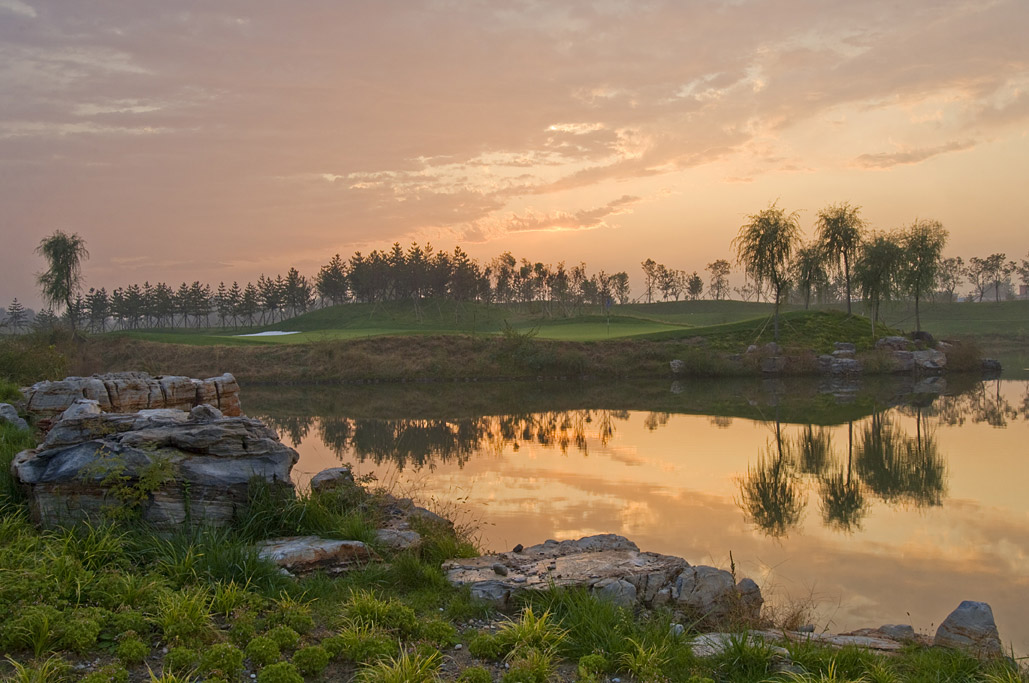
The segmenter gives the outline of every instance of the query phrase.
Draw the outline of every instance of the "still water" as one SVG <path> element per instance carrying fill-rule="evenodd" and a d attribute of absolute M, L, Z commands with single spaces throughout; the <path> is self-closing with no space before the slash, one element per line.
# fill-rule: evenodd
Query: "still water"
<path fill-rule="evenodd" d="M 476 526 L 482 547 L 491 551 L 609 531 L 629 537 L 644 550 L 676 555 L 695 563 L 729 567 L 731 553 L 739 574 L 757 579 L 771 605 L 810 603 L 816 628 L 839 631 L 888 623 L 908 623 L 929 634 L 962 599 L 984 600 L 992 604 L 1003 640 L 1021 654 L 1029 648 L 1029 381 L 969 381 L 951 386 L 882 384 L 858 387 L 751 382 L 563 386 L 481 385 L 248 390 L 245 411 L 268 420 L 302 454 L 293 476 L 301 486 L 316 472 L 342 463 Z"/>

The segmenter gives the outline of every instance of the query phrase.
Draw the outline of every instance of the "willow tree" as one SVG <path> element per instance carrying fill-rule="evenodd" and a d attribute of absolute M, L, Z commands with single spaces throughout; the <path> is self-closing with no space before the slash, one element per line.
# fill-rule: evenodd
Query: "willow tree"
<path fill-rule="evenodd" d="M 64 305 L 65 310 L 70 310 L 73 302 L 81 287 L 81 261 L 89 257 L 84 239 L 76 234 L 69 235 L 57 229 L 54 234 L 41 240 L 35 251 L 46 259 L 48 266 L 47 270 L 39 274 L 37 278 L 44 300 L 53 307 L 59 308 Z M 75 330 L 75 316 L 69 316 L 72 332 Z"/>
<path fill-rule="evenodd" d="M 792 257 L 800 242 L 799 218 L 797 212 L 787 213 L 773 202 L 767 209 L 748 217 L 749 221 L 741 227 L 737 236 L 732 243 L 737 255 L 737 262 L 744 267 L 747 274 L 756 280 L 767 282 L 771 285 L 774 295 L 774 339 L 779 340 L 779 310 L 782 297 L 790 282 Z"/>
<path fill-rule="evenodd" d="M 903 249 L 903 264 L 899 273 L 901 284 L 914 299 L 916 323 L 916 331 L 920 331 L 920 315 L 919 302 L 935 286 L 940 268 L 942 253 L 948 234 L 939 221 L 917 220 L 900 236 Z"/>
<path fill-rule="evenodd" d="M 903 259 L 903 250 L 896 238 L 886 234 L 876 234 L 873 238 L 864 242 L 854 268 L 855 279 L 863 299 L 870 312 L 873 338 L 875 334 L 875 326 L 878 319 L 880 306 L 883 301 L 889 301 L 897 291 L 898 282 L 897 275 Z"/>
<path fill-rule="evenodd" d="M 852 267 L 863 237 L 865 222 L 860 216 L 860 207 L 853 207 L 844 201 L 843 203 L 830 205 L 818 212 L 816 225 L 817 233 L 816 239 L 828 258 L 844 276 L 846 287 L 847 314 L 851 314 L 851 277 Z"/>

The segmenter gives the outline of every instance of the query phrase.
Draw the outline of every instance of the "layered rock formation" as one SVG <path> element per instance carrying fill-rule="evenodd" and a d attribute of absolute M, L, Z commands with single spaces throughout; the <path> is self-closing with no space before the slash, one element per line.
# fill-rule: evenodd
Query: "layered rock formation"
<path fill-rule="evenodd" d="M 276 433 L 258 420 L 242 417 L 226 417 L 211 405 L 200 405 L 187 412 L 168 409 L 144 410 L 129 414 L 103 413 L 98 402 L 80 398 L 54 423 L 43 444 L 17 454 L 11 466 L 13 476 L 25 487 L 33 520 L 44 527 L 112 516 L 135 515 L 159 527 L 176 528 L 183 524 L 229 524 L 237 510 L 247 504 L 250 487 L 255 479 L 274 487 L 293 488 L 289 473 L 299 457 L 296 451 L 280 442 Z"/>
<path fill-rule="evenodd" d="M 447 561 L 443 567 L 449 581 L 456 586 L 469 585 L 472 595 L 501 607 L 510 605 L 513 597 L 523 591 L 560 587 L 583 586 L 599 597 L 627 606 L 653 607 L 667 605 L 703 620 L 717 622 L 738 618 L 745 620 L 757 619 L 763 600 L 758 586 L 749 578 L 736 582 L 728 571 L 705 566 L 692 566 L 682 558 L 641 551 L 635 543 L 621 536 L 605 534 L 560 542 L 554 540 L 508 553 Z"/>
<path fill-rule="evenodd" d="M 39 382 L 23 390 L 27 411 L 44 416 L 54 416 L 66 410 L 78 399 L 94 400 L 103 412 L 130 413 L 142 410 L 165 408 L 188 411 L 198 405 L 209 404 L 220 410 L 223 415 L 233 417 L 240 416 L 239 387 L 233 375 L 228 373 L 203 380 L 180 376 L 152 376 L 143 372 L 123 372 L 83 377 L 68 377 L 63 380 Z"/>

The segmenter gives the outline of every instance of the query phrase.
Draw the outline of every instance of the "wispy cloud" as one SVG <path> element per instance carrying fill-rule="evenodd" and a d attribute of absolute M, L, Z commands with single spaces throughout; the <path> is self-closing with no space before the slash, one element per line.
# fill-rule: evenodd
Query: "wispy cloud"
<path fill-rule="evenodd" d="M 965 141 L 953 141 L 939 146 L 907 149 L 895 152 L 887 153 L 863 154 L 855 159 L 856 165 L 866 168 L 888 168 L 899 165 L 916 164 L 939 155 L 973 148 L 976 143 L 970 140 Z"/>

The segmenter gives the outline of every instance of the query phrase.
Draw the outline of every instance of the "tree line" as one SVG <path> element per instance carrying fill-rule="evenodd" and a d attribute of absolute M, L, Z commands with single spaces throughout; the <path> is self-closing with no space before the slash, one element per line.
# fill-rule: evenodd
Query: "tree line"
<path fill-rule="evenodd" d="M 284 275 L 260 276 L 256 282 L 210 285 L 199 281 L 177 285 L 145 282 L 107 290 L 104 286 L 81 292 L 81 262 L 88 257 L 83 238 L 58 231 L 42 240 L 37 250 L 49 266 L 37 279 L 48 307 L 33 316 L 16 298 L 1 315 L 3 328 L 17 333 L 31 326 L 48 328 L 62 320 L 74 329 L 84 327 L 95 332 L 122 329 L 219 326 L 236 328 L 271 324 L 322 306 L 356 302 L 412 301 L 418 313 L 422 302 L 430 299 L 510 304 L 531 304 L 546 316 L 569 316 L 631 301 L 628 273 L 587 272 L 585 262 L 571 267 L 515 258 L 509 251 L 481 264 L 458 246 L 451 253 L 412 243 L 406 250 L 397 242 L 388 250 L 355 253 L 345 260 L 338 253 L 310 279 L 293 267 Z M 919 307 L 927 296 L 954 302 L 966 280 L 971 289 L 967 298 L 999 300 L 1014 274 L 1029 287 L 1029 259 L 1009 260 L 1003 252 L 969 259 L 941 257 L 948 233 L 938 221 L 920 220 L 893 232 L 870 230 L 857 208 L 847 203 L 829 205 L 818 212 L 812 240 L 801 240 L 798 212 L 788 213 L 774 204 L 750 217 L 731 244 L 744 277 L 734 294 L 743 301 L 766 299 L 776 304 L 776 328 L 780 303 L 846 302 L 849 313 L 855 292 L 867 306 L 874 325 L 883 302 L 907 296 L 915 303 L 916 327 L 920 326 Z M 722 258 L 706 265 L 707 278 L 647 259 L 642 262 L 643 282 L 637 301 L 730 299 L 732 263 Z"/>

